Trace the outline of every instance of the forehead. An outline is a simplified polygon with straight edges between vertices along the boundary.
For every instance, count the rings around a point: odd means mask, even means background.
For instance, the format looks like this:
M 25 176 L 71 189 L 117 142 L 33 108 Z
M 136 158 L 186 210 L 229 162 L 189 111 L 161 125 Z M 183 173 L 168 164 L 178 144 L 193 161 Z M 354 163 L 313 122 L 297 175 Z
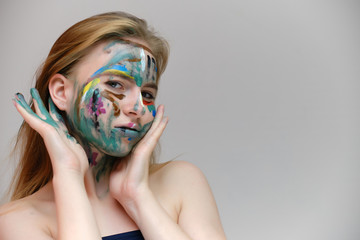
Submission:
M 108 71 L 117 72 L 113 70 L 126 70 L 128 74 L 130 74 L 138 86 L 140 86 L 142 82 L 146 82 L 151 81 L 156 82 L 157 68 L 155 59 L 152 54 L 150 49 L 147 46 L 140 43 L 127 40 L 114 40 L 116 41 L 104 42 L 99 44 L 94 47 L 74 69 L 74 73 L 78 82 L 84 83 L 104 72 Z

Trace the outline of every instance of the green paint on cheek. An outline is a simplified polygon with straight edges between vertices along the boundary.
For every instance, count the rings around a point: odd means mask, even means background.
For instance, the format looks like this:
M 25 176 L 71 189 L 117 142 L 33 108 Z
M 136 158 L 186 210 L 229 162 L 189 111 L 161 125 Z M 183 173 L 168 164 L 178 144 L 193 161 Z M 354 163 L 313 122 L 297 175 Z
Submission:
M 114 150 L 112 151 L 118 151 L 121 149 L 122 141 L 121 139 L 116 138 L 116 137 L 113 133 L 111 124 L 115 118 L 114 113 L 114 111 L 112 110 L 110 115 L 107 120 L 106 126 L 103 126 L 102 129 L 108 129 L 105 131 L 109 134 L 107 136 L 103 131 L 102 136 L 102 138 L 104 142 L 107 147 L 111 147 L 109 148 Z
M 141 114 L 144 115 L 145 115 L 146 111 L 145 106 L 143 106 Z
M 137 113 L 139 106 L 139 99 L 138 99 L 134 106 L 134 111 L 136 111 Z
M 140 125 L 140 130 L 141 128 L 140 132 L 140 135 L 143 136 L 147 133 L 151 126 L 153 122 L 154 121 L 151 121 L 147 123 L 143 126 Z
M 153 112 L 155 109 L 155 105 L 151 104 L 153 105 L 147 105 L 148 110 L 151 112 Z

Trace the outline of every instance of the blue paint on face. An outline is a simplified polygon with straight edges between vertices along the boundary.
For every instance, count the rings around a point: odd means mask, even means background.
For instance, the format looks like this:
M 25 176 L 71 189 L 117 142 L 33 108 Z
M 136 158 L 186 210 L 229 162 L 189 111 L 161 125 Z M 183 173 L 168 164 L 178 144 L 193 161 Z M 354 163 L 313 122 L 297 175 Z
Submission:
M 114 65 L 110 66 L 105 66 L 96 71 L 91 77 L 94 77 L 106 71 L 107 70 L 115 70 L 123 72 L 128 72 L 128 69 L 123 65 Z

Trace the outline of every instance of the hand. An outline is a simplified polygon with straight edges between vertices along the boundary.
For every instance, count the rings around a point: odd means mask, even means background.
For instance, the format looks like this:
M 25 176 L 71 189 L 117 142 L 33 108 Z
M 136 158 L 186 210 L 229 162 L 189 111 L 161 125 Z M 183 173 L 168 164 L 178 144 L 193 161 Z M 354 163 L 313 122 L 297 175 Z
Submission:
M 86 154 L 81 145 L 71 136 L 69 134 L 62 117 L 58 112 L 50 96 L 49 99 L 49 111 L 47 110 L 42 101 L 37 90 L 33 87 L 30 92 L 32 96 L 35 110 L 35 113 L 26 102 L 22 94 L 18 93 L 15 96 L 13 100 L 15 107 L 27 123 L 42 136 L 51 159 L 54 174 L 61 172 L 68 171 L 78 173 L 84 176 L 85 173 L 88 167 L 88 162 Z
M 168 117 L 164 117 L 164 106 L 161 104 L 158 108 L 157 113 L 151 127 L 145 136 L 139 142 L 128 156 L 122 159 L 110 175 L 110 184 L 109 186 L 111 195 L 121 203 L 125 209 L 132 206 L 134 202 L 141 198 L 141 195 L 149 190 L 148 180 L 150 160 L 151 155 L 155 148 L 157 143 L 165 128 L 168 122 Z

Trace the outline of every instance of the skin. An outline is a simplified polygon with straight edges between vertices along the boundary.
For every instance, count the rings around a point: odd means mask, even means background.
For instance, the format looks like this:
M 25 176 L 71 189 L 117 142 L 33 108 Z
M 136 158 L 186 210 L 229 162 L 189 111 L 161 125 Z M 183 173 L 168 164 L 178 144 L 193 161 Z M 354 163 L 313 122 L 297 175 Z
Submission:
M 156 114 L 154 103 L 157 91 L 156 76 L 156 63 L 152 55 L 141 47 L 131 43 L 120 41 L 115 41 L 110 43 L 103 48 L 103 52 L 107 55 L 106 63 L 90 75 L 82 79 L 75 75 L 75 86 L 80 86 L 74 90 L 73 104 L 68 115 L 68 119 L 71 125 L 71 130 L 82 144 L 87 154 L 89 162 L 94 169 L 94 174 L 98 183 L 101 177 L 108 173 L 115 163 L 117 157 L 123 157 L 127 155 L 135 145 L 146 133 L 149 129 Z M 137 115 L 141 117 L 132 116 Z
M 0 208 L 0 240 L 33 239 L 98 239 L 104 236 L 140 229 L 145 238 L 161 240 L 170 239 L 225 239 L 215 201 L 205 177 L 198 168 L 189 163 L 178 161 L 150 166 L 150 157 L 169 120 L 164 115 L 164 107 L 160 105 L 154 118 L 153 108 L 141 103 L 145 96 L 140 93 L 151 90 L 150 81 L 143 81 L 123 79 L 126 84 L 124 92 L 113 92 L 106 84 L 107 80 L 100 79 L 98 83 L 91 83 L 98 73 L 112 66 L 114 55 L 121 43 L 103 43 L 92 50 L 73 71 L 72 75 L 67 78 L 57 74 L 50 80 L 49 91 L 54 104 L 59 109 L 66 112 L 72 127 L 71 132 L 75 138 L 69 135 L 68 131 L 51 102 L 49 112 L 43 107 L 35 89 L 31 91 L 35 106 L 35 113 L 30 109 L 21 95 L 15 96 L 14 105 L 21 115 L 43 138 L 49 154 L 53 169 L 53 179 L 41 189 L 32 195 L 5 205 Z M 151 127 L 141 139 L 137 140 L 136 147 L 131 151 L 133 139 L 119 135 L 117 145 L 103 146 L 97 141 L 111 141 L 111 130 L 118 125 L 144 126 L 151 122 Z M 112 165 L 97 178 L 99 171 L 98 167 L 117 158 L 116 165 Z M 85 126 L 89 128 L 88 132 L 78 131 Z M 130 154 L 120 158 L 112 155 L 123 156 L 126 152 Z M 130 39 L 142 45 L 146 43 Z M 117 76 L 108 76 L 111 81 Z

